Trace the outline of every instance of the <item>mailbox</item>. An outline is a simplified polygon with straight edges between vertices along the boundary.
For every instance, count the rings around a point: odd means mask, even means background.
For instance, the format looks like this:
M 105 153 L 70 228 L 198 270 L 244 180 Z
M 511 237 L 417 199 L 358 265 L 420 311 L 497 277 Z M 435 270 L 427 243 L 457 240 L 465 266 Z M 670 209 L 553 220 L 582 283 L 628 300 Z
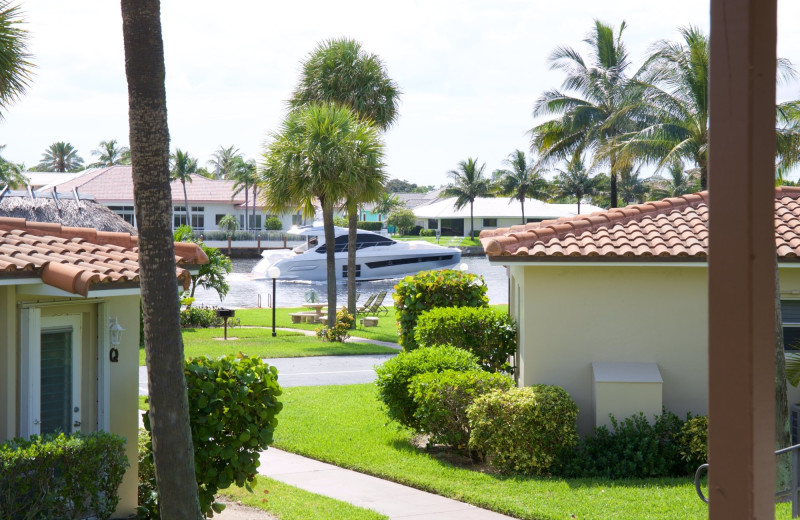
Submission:
M 221 308 L 216 310 L 216 314 L 218 317 L 225 318 L 230 318 L 235 316 L 235 310 L 233 309 L 229 309 Z

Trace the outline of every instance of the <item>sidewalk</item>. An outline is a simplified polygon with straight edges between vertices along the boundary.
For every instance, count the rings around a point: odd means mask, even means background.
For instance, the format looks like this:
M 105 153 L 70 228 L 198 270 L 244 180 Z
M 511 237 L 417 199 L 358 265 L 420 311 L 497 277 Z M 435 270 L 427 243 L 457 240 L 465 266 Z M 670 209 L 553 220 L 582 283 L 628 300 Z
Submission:
M 261 453 L 259 473 L 299 488 L 373 510 L 388 516 L 392 520 L 408 519 L 413 520 L 491 520 L 512 519 L 510 517 L 430 493 L 286 452 L 273 448 Z

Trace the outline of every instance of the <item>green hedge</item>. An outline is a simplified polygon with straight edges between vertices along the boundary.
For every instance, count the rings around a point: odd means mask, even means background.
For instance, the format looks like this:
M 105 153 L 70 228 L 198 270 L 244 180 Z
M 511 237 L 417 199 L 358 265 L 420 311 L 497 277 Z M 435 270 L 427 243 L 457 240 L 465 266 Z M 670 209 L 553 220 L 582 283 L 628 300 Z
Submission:
M 224 326 L 224 319 L 216 315 L 217 307 L 208 307 L 200 305 L 201 306 L 191 306 L 181 310 L 181 328 L 215 328 Z M 234 327 L 240 324 L 239 318 L 228 318 L 228 327 Z
M 464 371 L 446 370 L 441 372 L 428 372 L 413 377 L 408 388 L 416 406 L 415 417 L 419 424 L 421 431 L 430 435 L 430 442 L 434 444 L 443 444 L 460 450 L 468 445 L 471 430 L 466 411 L 476 398 L 493 390 L 508 390 L 513 386 L 513 382 L 508 376 L 477 370 Z
M 424 229 L 424 228 L 419 230 L 419 236 L 424 237 L 431 237 L 436 236 L 436 230 L 434 229 Z
M 219 512 L 225 507 L 213 501 L 217 491 L 235 484 L 240 487 L 250 485 L 256 476 L 260 453 L 273 442 L 273 435 L 282 405 L 277 399 L 282 392 L 277 380 L 277 370 L 256 357 L 248 357 L 241 355 L 212 360 L 202 357 L 187 361 L 185 370 L 188 392 L 190 419 L 201 510 L 207 514 L 212 511 Z M 152 497 L 156 482 L 150 482 L 140 493 Z M 144 414 L 145 429 L 150 430 L 149 411 Z M 152 450 L 148 435 L 145 451 Z M 152 511 L 143 511 L 143 516 L 152 518 Z
M 270 230 L 277 231 L 282 230 L 283 224 L 281 220 L 274 216 L 266 218 L 264 225 L 264 230 Z
M 399 342 L 407 352 L 418 347 L 414 337 L 418 316 L 423 312 L 436 307 L 488 307 L 487 288 L 483 278 L 474 274 L 451 270 L 439 270 L 437 271 L 422 271 L 413 276 L 407 276 L 395 286 L 394 300 L 399 331 Z
M 419 314 L 415 332 L 415 342 L 420 346 L 449 344 L 469 351 L 476 355 L 484 370 L 495 372 L 509 369 L 508 359 L 517 352 L 517 326 L 515 320 L 506 313 L 499 313 L 487 307 L 443 307 L 430 310 Z
M 403 425 L 416 430 L 420 430 L 420 424 L 415 415 L 417 407 L 409 390 L 410 383 L 414 376 L 428 372 L 440 372 L 448 369 L 465 371 L 472 370 L 480 370 L 477 361 L 474 355 L 464 350 L 449 346 L 439 346 L 422 348 L 409 352 L 403 352 L 375 368 L 377 376 L 376 381 L 380 398 L 386 406 L 389 417 Z
M 578 408 L 567 392 L 561 387 L 545 385 L 533 385 L 529 387 L 513 388 L 507 391 L 497 390 L 477 398 L 467 411 L 472 432 L 470 440 L 470 448 L 485 454 L 489 462 L 503 472 L 545 475 L 549 474 L 561 455 L 574 447 L 578 440 L 576 425 Z
M 383 222 L 363 221 L 357 221 L 357 228 L 359 229 L 376 232 L 380 232 L 383 227 Z
M 96 432 L 88 434 L 33 436 L 28 440 L 16 439 L 0 444 L 0 520 L 23 520 L 49 518 L 82 518 L 93 516 L 102 520 L 110 518 L 119 503 L 118 490 L 128 463 L 124 450 L 125 441 L 122 437 L 105 432 Z

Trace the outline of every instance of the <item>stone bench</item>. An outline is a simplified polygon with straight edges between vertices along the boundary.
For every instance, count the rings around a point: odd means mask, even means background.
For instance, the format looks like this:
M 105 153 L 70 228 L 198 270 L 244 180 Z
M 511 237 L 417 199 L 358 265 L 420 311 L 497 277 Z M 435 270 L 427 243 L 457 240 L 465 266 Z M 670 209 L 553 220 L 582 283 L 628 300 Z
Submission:
M 377 317 L 367 317 L 363 318 L 364 327 L 377 327 L 379 318 Z
M 290 313 L 289 315 L 293 323 L 300 323 L 305 322 L 310 323 L 314 323 L 316 319 L 319 315 L 313 312 L 301 312 L 299 313 Z

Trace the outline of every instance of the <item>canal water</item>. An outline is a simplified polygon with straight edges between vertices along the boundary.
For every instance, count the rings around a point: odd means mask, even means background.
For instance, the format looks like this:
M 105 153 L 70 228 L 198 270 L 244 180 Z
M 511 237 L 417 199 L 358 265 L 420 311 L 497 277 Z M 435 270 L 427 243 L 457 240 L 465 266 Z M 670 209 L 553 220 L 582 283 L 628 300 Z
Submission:
M 230 291 L 222 302 L 215 291 L 198 288 L 195 296 L 197 305 L 222 306 L 234 308 L 249 308 L 258 307 L 260 296 L 261 307 L 267 307 L 272 294 L 272 284 L 270 280 L 254 280 L 250 274 L 259 259 L 233 259 L 233 271 L 227 278 L 230 285 Z M 482 276 L 488 288 L 487 293 L 491 304 L 508 304 L 508 284 L 505 267 L 491 265 L 484 255 L 479 257 L 462 257 L 462 262 L 467 264 L 467 272 Z M 327 298 L 326 283 L 318 282 L 280 281 L 276 282 L 276 302 L 278 307 L 301 307 L 306 301 L 306 294 L 311 290 L 315 290 L 323 303 Z M 363 302 L 368 295 L 382 291 L 387 291 L 386 304 L 390 304 L 395 285 L 399 279 L 357 282 L 357 290 L 360 294 L 359 302 Z M 346 304 L 347 291 L 345 282 L 341 281 L 337 286 L 337 303 Z

